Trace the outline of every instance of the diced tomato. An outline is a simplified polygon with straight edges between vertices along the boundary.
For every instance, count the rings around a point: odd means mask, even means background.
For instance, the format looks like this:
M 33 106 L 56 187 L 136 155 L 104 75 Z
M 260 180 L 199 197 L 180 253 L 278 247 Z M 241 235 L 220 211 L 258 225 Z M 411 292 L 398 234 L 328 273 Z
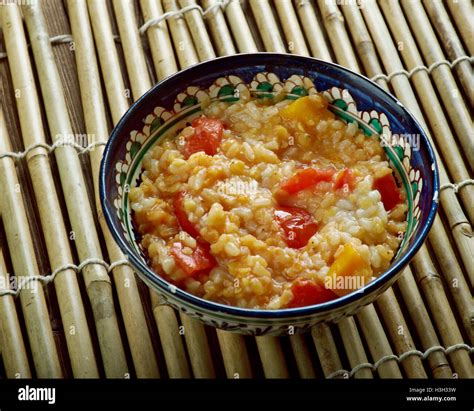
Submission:
M 171 253 L 178 267 L 182 269 L 187 276 L 196 277 L 207 274 L 218 264 L 210 252 L 210 246 L 206 243 L 198 242 L 196 247 L 190 255 L 183 253 L 184 245 L 180 242 L 174 242 L 171 247 Z
M 300 170 L 292 177 L 281 185 L 281 188 L 289 194 L 293 194 L 300 191 L 311 187 L 323 181 L 331 181 L 332 177 L 334 174 L 334 170 L 330 169 L 325 169 L 321 170 L 312 168 L 307 168 Z
M 215 155 L 220 144 L 222 137 L 224 126 L 221 120 L 203 116 L 193 120 L 191 125 L 194 129 L 194 134 L 185 140 L 183 152 L 186 158 L 197 152 L 202 151 L 209 155 Z
M 379 191 L 381 195 L 381 197 L 385 210 L 388 211 L 392 210 L 395 206 L 403 201 L 403 199 L 401 195 L 395 179 L 392 174 L 388 174 L 380 178 L 374 180 L 373 188 Z
M 274 216 L 285 234 L 285 239 L 288 246 L 292 248 L 300 248 L 305 246 L 309 240 L 318 230 L 318 225 L 309 212 L 304 209 L 296 207 L 279 207 L 274 210 Z
M 354 174 L 351 169 L 346 168 L 341 171 L 340 171 L 336 177 L 335 183 L 334 185 L 334 189 L 345 189 L 347 186 L 347 190 L 351 191 L 354 189 L 355 183 L 355 178 Z
M 186 197 L 187 193 L 186 191 L 179 191 L 175 196 L 173 200 L 173 205 L 175 214 L 179 224 L 182 230 L 186 232 L 190 235 L 195 238 L 199 236 L 198 230 L 194 224 L 189 220 L 186 212 L 184 208 L 184 201 Z
M 291 290 L 293 294 L 293 298 L 288 305 L 288 308 L 293 308 L 313 305 L 323 303 L 337 298 L 337 295 L 330 290 L 326 289 L 323 285 L 313 281 L 307 280 L 298 280 L 292 285 Z

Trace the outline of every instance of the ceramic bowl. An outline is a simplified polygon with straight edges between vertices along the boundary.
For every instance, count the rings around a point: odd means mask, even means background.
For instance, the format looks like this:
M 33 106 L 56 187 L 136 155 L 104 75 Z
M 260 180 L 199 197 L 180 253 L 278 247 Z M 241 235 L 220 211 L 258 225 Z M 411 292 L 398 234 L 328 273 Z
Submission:
M 392 285 L 426 238 L 437 211 L 439 190 L 438 172 L 434 153 L 425 133 L 419 124 L 397 99 L 366 78 L 337 65 L 316 59 L 284 54 L 266 53 L 256 53 L 229 56 L 198 64 L 169 77 L 156 85 L 136 102 L 125 114 L 113 131 L 106 147 L 100 171 L 100 193 L 103 210 L 107 223 L 116 241 L 142 280 L 159 294 L 164 302 L 209 325 L 230 331 L 258 335 L 280 335 L 301 332 L 322 321 L 337 321 L 356 312 L 362 307 L 372 302 Z M 144 154 L 166 134 L 175 132 L 201 113 L 203 106 L 214 100 L 236 102 L 245 93 L 260 98 L 280 98 L 295 99 L 316 92 L 323 92 L 330 102 L 330 109 L 340 118 L 347 122 L 356 122 L 367 137 L 380 139 L 392 167 L 406 195 L 408 204 L 408 227 L 399 249 L 389 269 L 360 290 L 326 303 L 298 308 L 275 310 L 244 309 L 204 300 L 179 289 L 154 273 L 148 265 L 146 256 L 140 247 L 137 234 L 132 223 L 128 192 L 140 179 Z

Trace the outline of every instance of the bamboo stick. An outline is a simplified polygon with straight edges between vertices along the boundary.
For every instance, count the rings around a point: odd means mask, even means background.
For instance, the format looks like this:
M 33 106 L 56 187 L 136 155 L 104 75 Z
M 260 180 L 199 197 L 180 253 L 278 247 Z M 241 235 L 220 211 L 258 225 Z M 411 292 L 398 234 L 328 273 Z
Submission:
M 393 353 L 388 340 L 384 332 L 379 319 L 372 304 L 361 309 L 357 316 L 360 320 L 360 326 L 365 337 L 366 341 L 376 341 L 376 344 L 370 344 L 369 347 L 374 364 L 383 357 L 393 355 Z M 396 360 L 388 360 L 379 366 L 377 370 L 378 375 L 382 378 L 403 378 Z
M 194 48 L 193 41 L 191 37 L 185 20 L 181 17 L 177 16 L 168 19 L 168 23 L 179 62 L 181 68 L 187 67 L 191 65 L 196 64 L 199 60 Z M 165 12 L 172 12 L 178 10 L 176 0 L 162 0 Z
M 244 337 L 241 335 L 232 333 L 217 329 L 216 331 L 221 350 L 227 377 L 236 379 L 243 378 L 252 378 L 252 371 L 246 347 Z
M 382 72 L 375 47 L 371 37 L 366 27 L 362 16 L 359 10 L 359 8 L 354 5 L 350 4 L 342 7 L 343 14 L 346 21 L 356 50 L 363 64 L 363 68 L 367 76 L 371 77 Z M 388 91 L 390 90 L 388 83 L 381 77 L 377 82 L 381 87 Z
M 162 79 L 176 72 L 178 68 L 174 57 L 174 53 L 170 39 L 166 21 L 163 21 L 148 28 L 147 33 L 155 69 L 158 79 Z M 159 17 L 164 13 L 160 2 L 155 0 L 141 0 L 140 3 L 144 20 L 145 22 Z
M 169 378 L 189 378 L 191 375 L 185 350 L 175 312 L 171 307 L 160 304 L 159 296 L 155 292 L 151 292 L 151 297 L 152 307 L 159 333 L 168 372 Z
M 354 315 L 343 319 L 337 324 L 349 362 L 352 368 L 355 368 L 357 365 L 367 363 L 369 362 L 362 341 L 360 334 L 355 322 Z M 374 378 L 371 369 L 363 368 L 354 373 L 354 378 L 360 379 L 361 378 Z M 370 341 L 368 345 L 378 343 Z
M 302 32 L 297 19 L 296 14 L 291 1 L 283 0 L 275 0 L 275 4 L 278 15 L 281 22 L 288 46 L 288 50 L 292 53 L 307 56 L 309 56 L 309 52 Z
M 31 378 L 31 373 L 23 339 L 17 314 L 14 297 L 10 295 L 0 296 L 0 336 L 3 360 L 7 378 Z M 9 290 L 10 279 L 6 267 L 2 249 L 0 246 L 0 280 L 4 287 L 0 287 L 0 291 Z
M 391 288 L 381 295 L 377 301 L 377 307 L 379 308 L 391 341 L 397 355 L 400 355 L 413 349 L 415 345 L 411 336 L 411 333 L 407 332 L 409 329 L 399 306 L 392 288 Z M 401 362 L 405 375 L 409 378 L 427 378 L 421 359 L 416 356 L 409 356 Z
M 289 339 L 295 359 L 299 374 L 301 378 L 306 379 L 312 379 L 316 377 L 316 374 L 312 363 L 310 360 L 310 355 L 307 344 L 303 336 L 298 334 L 290 337 Z
M 254 16 L 265 47 L 267 51 L 274 52 L 285 53 L 286 51 L 285 46 L 280 36 L 278 27 L 274 17 L 273 12 L 269 4 L 268 0 L 248 0 Z
M 267 378 L 289 378 L 289 376 L 280 342 L 277 337 L 258 336 L 260 337 L 256 337 L 256 341 L 265 376 Z
M 468 136 L 472 135 L 472 121 L 462 99 L 450 68 L 443 64 L 432 70 L 432 75 L 438 90 L 444 103 L 445 108 L 448 113 L 457 136 Z M 419 2 L 409 1 L 401 1 L 406 16 L 421 52 L 429 66 L 445 59 L 444 54 L 423 8 Z M 468 211 L 472 222 L 474 220 L 473 212 Z
M 413 76 L 413 80 L 423 84 L 424 96 L 426 100 L 433 104 L 432 108 L 435 112 L 433 116 L 440 119 L 440 124 L 433 123 L 432 127 L 436 135 L 436 127 L 442 128 L 439 133 L 445 136 L 443 139 L 437 139 L 438 145 L 445 159 L 450 159 L 447 166 L 453 178 L 457 181 L 461 181 L 469 178 L 469 173 L 467 168 L 463 161 L 450 127 L 444 117 L 444 114 L 428 75 L 425 71 L 420 71 Z M 423 65 L 423 61 L 411 34 L 408 26 L 405 21 L 403 13 L 398 2 L 390 1 L 383 1 L 379 4 L 384 12 L 388 24 L 394 36 L 397 43 L 402 45 L 400 52 L 408 70 L 412 70 L 416 67 Z M 474 165 L 474 141 L 472 127 L 472 123 L 469 131 L 465 130 L 457 136 L 462 149 L 465 154 L 467 159 Z M 472 204 L 474 196 L 474 186 L 467 186 L 461 192 L 462 198 L 465 202 L 467 208 L 467 204 Z M 440 86 L 438 91 L 443 92 L 444 80 L 436 76 L 432 76 L 436 84 Z M 458 117 L 462 115 L 467 119 L 467 111 L 461 109 L 461 113 L 457 114 Z M 446 99 L 453 100 L 448 96 L 453 94 L 451 89 Z M 424 109 L 427 111 L 428 107 Z
M 439 330 L 445 331 L 442 335 L 443 341 L 450 345 L 462 342 L 461 335 L 442 288 L 438 287 L 436 270 L 424 245 L 413 260 L 416 270 L 417 278 L 428 279 L 423 285 L 434 318 Z M 362 11 L 383 62 L 390 71 L 399 69 L 401 65 L 399 58 L 397 58 L 395 49 L 392 43 L 387 41 L 390 36 L 387 28 L 377 23 L 382 17 L 376 3 L 372 1 L 365 1 Z M 414 114 L 423 126 L 427 128 L 413 93 L 405 77 L 395 77 L 392 82 L 398 96 L 401 100 Z M 464 217 L 455 197 L 446 202 L 450 193 L 441 193 L 441 201 L 446 212 L 449 218 L 457 217 L 462 221 Z M 463 363 L 468 355 L 463 351 L 457 351 L 452 353 L 450 357 L 453 361 L 454 367 L 461 374 L 466 375 L 470 374 Z M 440 162 L 439 166 L 440 172 L 440 179 L 442 183 L 448 181 L 444 165 Z M 450 320 L 446 327 L 444 321 Z M 440 304 L 441 301 L 446 305 Z
M 35 96 L 34 92 L 24 92 L 28 90 L 34 90 L 34 79 L 29 60 L 29 56 L 19 8 L 15 7 L 3 8 L 3 15 L 4 33 L 8 58 L 12 74 L 14 87 L 23 91 L 24 97 L 16 100 L 23 133 L 22 137 L 25 147 L 40 143 L 45 141 L 39 108 L 39 103 Z M 69 241 L 64 222 L 46 149 L 37 149 L 27 159 L 40 217 L 51 267 L 53 271 L 66 265 L 70 265 L 74 263 L 69 245 Z M 99 374 L 96 363 L 84 308 L 75 270 L 69 269 L 60 273 L 54 281 L 72 369 L 75 378 L 98 378 Z M 35 123 L 38 130 L 35 134 L 30 132 L 30 118 L 39 119 Z
M 151 83 L 143 51 L 141 48 L 141 39 L 138 31 L 133 2 L 130 0 L 113 1 L 113 6 L 123 50 L 126 55 L 125 62 L 133 95 L 135 100 L 151 88 Z M 139 75 L 129 75 L 137 71 L 136 67 L 145 67 L 144 72 Z M 135 45 L 140 45 L 140 49 Z
M 225 11 L 226 16 L 238 48 L 240 53 L 248 53 L 257 52 L 258 50 L 249 27 L 249 26 L 242 9 L 239 0 L 231 0 L 228 4 Z
M 296 9 L 305 33 L 306 38 L 312 54 L 315 57 L 328 61 L 332 60 L 330 52 L 326 44 L 322 30 L 318 21 L 313 7 L 311 3 L 306 1 L 296 0 Z
M 464 342 L 462 336 L 445 294 L 442 282 L 432 263 L 429 259 L 428 253 L 424 245 L 413 260 L 413 265 L 415 269 L 415 278 L 425 294 L 432 315 L 437 325 L 438 332 L 446 347 Z M 449 356 L 454 370 L 458 373 L 460 378 L 473 378 L 474 372 L 471 360 L 468 353 L 463 350 L 453 351 Z
M 471 341 L 474 341 L 474 331 L 472 327 L 472 322 L 474 318 L 474 307 L 472 301 L 472 296 L 463 274 L 463 271 L 457 259 L 448 237 L 443 229 L 442 222 L 438 216 L 429 235 L 429 240 L 432 247 L 435 252 L 440 269 L 448 289 L 452 296 L 465 330 Z M 472 264 L 464 268 L 472 274 Z
M 0 184 L 2 191 L 0 198 L 0 211 L 5 229 L 8 246 L 14 269 L 18 280 L 31 276 L 39 275 L 37 262 L 24 205 L 21 187 L 17 175 L 13 159 L 6 157 L 0 159 Z M 62 373 L 50 322 L 42 284 L 36 281 L 30 283 L 20 294 L 20 300 L 37 378 L 62 378 Z M 0 153 L 11 151 L 8 135 L 2 110 L 0 110 Z M 10 5 L 5 5 L 1 7 L 17 7 Z
M 207 15 L 208 27 L 211 33 L 213 41 L 215 45 L 217 53 L 220 56 L 236 54 L 236 50 L 230 33 L 222 11 L 221 9 L 215 9 Z M 203 6 L 207 9 L 217 4 L 216 0 L 202 0 Z
M 201 61 L 209 60 L 215 58 L 216 56 L 214 49 L 206 29 L 201 13 L 197 10 L 194 9 L 187 12 L 184 15 L 188 27 L 194 42 L 195 48 L 198 56 Z M 196 0 L 178 0 L 179 4 L 182 8 L 197 5 Z
M 426 350 L 434 346 L 439 346 L 440 344 L 435 328 L 434 328 L 411 270 L 408 266 L 399 278 L 396 284 L 399 289 L 408 312 L 424 350 Z M 445 354 L 436 350 L 430 354 L 427 359 L 434 378 L 452 378 L 453 373 Z
M 210 349 L 205 330 L 204 325 L 196 319 L 189 318 L 188 316 L 181 312 L 179 313 L 182 324 L 186 324 L 184 329 L 188 331 L 185 335 L 185 341 L 193 372 L 196 378 L 215 378 L 215 372 Z
M 108 138 L 108 128 L 103 105 L 103 99 L 99 74 L 94 49 L 92 34 L 88 18 L 87 6 L 84 2 L 76 0 L 68 0 L 68 8 L 72 31 L 76 46 L 75 52 L 86 125 L 87 134 L 95 137 L 88 143 L 99 142 L 106 142 Z M 137 377 L 142 378 L 155 378 L 160 376 L 149 332 L 134 273 L 130 267 L 122 266 L 114 269 L 113 275 L 129 344 Z M 90 153 L 97 211 L 111 261 L 119 261 L 125 258 L 113 239 L 102 214 L 98 190 L 99 170 L 103 152 L 103 147 L 97 147 Z
M 460 33 L 463 40 L 469 51 L 470 55 L 474 55 L 474 39 L 472 23 L 471 19 L 474 12 L 472 4 L 469 0 L 447 0 L 446 2 L 453 18 L 456 24 L 456 28 Z
M 351 368 L 353 368 L 360 364 L 368 363 L 368 360 L 364 348 L 362 344 L 354 317 L 352 316 L 341 320 L 338 324 L 339 329 L 343 343 Z M 358 379 L 365 378 L 373 378 L 373 374 L 371 370 L 367 368 L 363 368 L 354 373 L 354 378 Z
M 118 122 L 129 106 L 128 98 L 130 93 L 125 89 L 124 81 L 122 75 L 116 46 L 113 37 L 112 30 L 109 18 L 102 17 L 108 15 L 106 0 L 87 0 L 88 10 L 100 64 L 105 88 L 108 99 L 108 104 L 114 125 Z
M 438 220 L 429 236 L 443 272 L 447 279 L 456 304 L 463 320 L 465 329 L 472 339 L 472 329 L 469 318 L 473 315 L 472 300 L 469 290 L 447 236 L 442 228 L 442 223 Z M 423 88 L 428 94 L 421 97 L 432 104 L 429 106 L 437 111 L 431 116 L 438 119 L 433 128 L 435 130 L 439 127 L 438 135 L 444 138 L 437 138 L 444 158 L 449 159 L 447 163 L 450 168 L 451 172 L 458 181 L 470 178 L 469 174 L 457 149 L 449 126 L 444 118 L 443 111 L 436 99 L 436 95 L 425 72 L 421 72 L 416 76 L 424 79 Z M 403 14 L 398 3 L 391 1 L 384 1 L 380 3 L 390 27 L 394 33 L 396 41 L 402 41 L 404 45 L 402 55 L 407 54 L 408 68 L 422 64 L 421 58 L 417 52 L 415 44 L 404 21 Z M 474 279 L 474 266 L 467 263 L 474 260 L 472 232 L 470 225 L 466 222 L 460 224 L 460 223 L 450 227 L 458 249 L 462 256 L 469 276 Z M 468 204 L 474 204 L 474 186 L 467 186 L 461 193 L 463 199 L 467 209 L 469 208 Z
M 323 323 L 312 328 L 311 331 L 312 338 L 320 361 L 324 376 L 327 377 L 333 373 L 342 369 L 342 365 L 337 350 L 331 331 L 328 325 Z
M 445 8 L 440 0 L 423 0 L 424 7 L 433 25 L 437 28 L 438 35 L 448 57 L 453 60 L 466 55 L 465 51 L 450 20 Z M 474 84 L 472 67 L 469 61 L 461 61 L 454 69 L 458 76 L 462 86 L 466 94 L 471 105 L 474 105 Z M 474 163 L 474 153 L 470 158 L 471 164 Z
M 448 113 L 457 136 L 465 139 L 472 138 L 472 120 L 462 98 L 452 72 L 450 68 L 443 64 L 432 70 L 431 76 L 435 82 L 437 88 L 444 103 L 444 107 Z M 419 2 L 407 1 L 402 1 L 401 4 L 405 12 L 406 17 L 414 35 L 418 46 L 427 64 L 432 65 L 445 59 L 444 54 L 438 42 L 437 37 L 433 30 L 426 14 L 422 6 Z M 468 211 L 472 223 L 474 219 L 473 213 Z M 471 162 L 471 171 L 474 166 L 474 162 Z M 423 26 L 423 30 L 419 29 Z
M 192 366 L 193 372 L 195 378 L 214 378 L 216 377 L 210 349 L 207 338 L 205 327 L 198 321 L 186 315 L 181 314 L 180 316 L 184 332 L 189 334 L 189 338 L 186 339 L 187 347 Z
M 36 63 L 50 130 L 55 142 L 73 135 L 65 100 L 60 80 L 41 9 L 37 4 L 22 6 L 22 7 Z M 72 228 L 75 234 L 75 243 L 81 262 L 90 258 L 102 259 L 102 254 L 84 179 L 77 153 L 74 148 L 66 145 L 56 148 L 55 153 L 64 195 Z M 114 307 L 110 278 L 102 265 L 92 264 L 83 268 L 83 274 L 87 290 L 91 303 L 98 335 L 106 376 L 120 378 L 129 375 Z
M 124 2 L 121 7 L 116 6 L 116 12 L 121 37 L 126 40 L 122 43 L 124 47 L 125 58 L 127 62 L 127 66 L 132 85 L 132 92 L 135 98 L 139 97 L 148 90 L 151 86 L 150 78 L 147 74 L 147 69 L 141 44 L 135 34 L 136 21 L 132 15 L 132 11 L 130 7 L 125 7 L 128 2 Z M 193 372 L 197 376 L 210 378 L 215 376 L 215 372 L 213 366 L 205 332 L 202 324 L 190 319 L 185 318 L 185 314 L 180 313 L 181 320 L 187 324 L 185 328 L 185 338 Z M 156 310 L 160 303 L 156 296 L 152 296 L 152 305 L 156 321 L 160 321 L 158 316 L 163 310 Z M 191 61 L 191 57 L 183 55 L 183 61 Z M 194 50 L 191 42 L 185 49 L 188 50 Z M 141 56 L 132 62 L 129 58 Z M 172 325 L 170 321 L 166 324 Z M 128 25 L 123 25 L 125 21 Z M 133 25 L 130 28 L 128 24 Z
M 322 19 L 325 27 L 335 55 L 338 63 L 356 72 L 360 72 L 360 68 L 355 55 L 350 45 L 350 41 L 344 26 L 344 20 L 334 1 L 318 0 L 318 5 L 321 12 Z M 346 47 L 340 47 L 340 44 L 344 44 Z

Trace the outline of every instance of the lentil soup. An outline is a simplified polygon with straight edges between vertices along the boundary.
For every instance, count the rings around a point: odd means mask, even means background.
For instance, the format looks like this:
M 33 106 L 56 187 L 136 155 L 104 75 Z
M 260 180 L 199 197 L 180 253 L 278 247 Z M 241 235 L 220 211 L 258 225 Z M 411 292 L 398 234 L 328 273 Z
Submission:
M 164 137 L 145 155 L 140 184 L 130 190 L 129 196 L 135 225 L 153 271 L 187 292 L 212 301 L 245 308 L 276 309 L 306 306 L 325 302 L 359 289 L 388 268 L 402 240 L 407 227 L 406 219 L 407 207 L 405 195 L 398 185 L 378 138 L 365 136 L 355 123 L 347 123 L 337 118 L 328 108 L 328 102 L 322 94 L 316 94 L 293 101 L 286 100 L 273 104 L 267 99 L 242 99 L 236 103 L 214 102 L 177 135 Z

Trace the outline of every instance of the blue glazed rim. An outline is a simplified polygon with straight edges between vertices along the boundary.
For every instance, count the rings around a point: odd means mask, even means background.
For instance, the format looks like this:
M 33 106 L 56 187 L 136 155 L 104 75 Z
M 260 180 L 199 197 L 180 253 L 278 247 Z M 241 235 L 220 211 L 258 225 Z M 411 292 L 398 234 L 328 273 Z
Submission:
M 404 117 L 420 135 L 420 151 L 424 152 L 431 164 L 432 180 L 432 193 L 439 193 L 439 175 L 436 157 L 426 134 L 417 120 L 397 99 L 368 78 L 347 69 L 337 64 L 314 58 L 285 54 L 263 52 L 243 54 L 221 57 L 191 66 L 164 79 L 158 83 L 132 104 L 113 130 L 105 148 L 99 175 L 99 192 L 102 209 L 108 226 L 115 240 L 134 268 L 145 277 L 147 281 L 178 301 L 182 300 L 188 305 L 197 307 L 212 312 L 217 312 L 234 317 L 261 319 L 275 319 L 305 317 L 338 309 L 344 306 L 348 307 L 363 297 L 371 294 L 382 288 L 408 264 L 423 244 L 434 221 L 438 207 L 438 201 L 431 196 L 429 211 L 423 226 L 405 252 L 382 275 L 371 281 L 361 289 L 331 301 L 311 306 L 270 310 L 241 308 L 210 301 L 193 295 L 177 288 L 175 292 L 170 291 L 170 284 L 154 272 L 136 256 L 134 252 L 120 233 L 114 221 L 115 210 L 106 193 L 107 173 L 112 172 L 115 162 L 113 155 L 117 141 L 130 133 L 139 121 L 157 105 L 158 100 L 153 98 L 155 94 L 160 94 L 163 89 L 170 92 L 160 98 L 160 105 L 171 106 L 177 93 L 190 85 L 196 85 L 205 82 L 210 83 L 218 77 L 234 74 L 238 69 L 240 76 L 246 69 L 253 74 L 257 68 L 261 71 L 271 71 L 271 66 L 286 67 L 291 74 L 299 67 L 305 68 L 308 72 L 316 69 L 307 67 L 317 66 L 333 76 L 331 86 L 344 86 L 344 80 L 351 79 L 365 88 L 370 88 L 372 94 L 402 111 Z

